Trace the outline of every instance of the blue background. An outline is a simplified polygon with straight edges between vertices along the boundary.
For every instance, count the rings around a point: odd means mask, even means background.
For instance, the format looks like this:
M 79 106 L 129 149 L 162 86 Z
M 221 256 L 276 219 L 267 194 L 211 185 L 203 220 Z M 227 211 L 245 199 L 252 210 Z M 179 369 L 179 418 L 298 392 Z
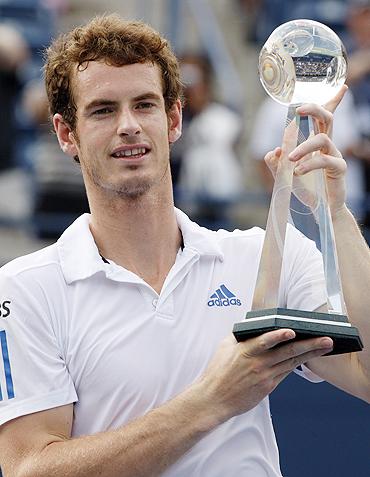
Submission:
M 370 406 L 366 403 L 343 392 L 326 383 L 311 383 L 296 375 L 291 375 L 271 394 L 271 411 L 280 452 L 281 468 L 284 477 L 370 477 Z

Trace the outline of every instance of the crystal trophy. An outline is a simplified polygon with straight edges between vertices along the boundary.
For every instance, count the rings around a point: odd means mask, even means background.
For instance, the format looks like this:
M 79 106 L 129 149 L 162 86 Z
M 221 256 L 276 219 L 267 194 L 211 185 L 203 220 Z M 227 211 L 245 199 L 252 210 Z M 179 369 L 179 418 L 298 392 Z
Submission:
M 345 81 L 347 69 L 347 56 L 341 40 L 329 27 L 311 20 L 294 20 L 279 26 L 270 36 L 261 50 L 259 58 L 259 73 L 262 84 L 268 94 L 275 100 L 287 106 L 287 120 L 282 143 L 282 152 L 276 173 L 262 251 L 251 309 L 247 314 L 245 320 L 234 325 L 233 333 L 239 342 L 266 332 L 282 328 L 294 329 L 297 340 L 318 336 L 330 336 L 335 346 L 329 354 L 337 354 L 361 350 L 363 346 L 357 329 L 350 324 L 347 318 L 338 265 L 333 228 L 327 199 L 326 184 L 323 170 L 316 170 L 300 176 L 293 175 L 295 164 L 287 158 L 289 154 L 299 144 L 315 133 L 315 124 L 311 117 L 300 117 L 296 112 L 297 107 L 305 103 L 325 104 L 337 94 Z M 305 284 L 306 299 L 290 309 L 281 307 L 281 286 L 282 276 L 287 274 L 284 265 L 287 258 L 286 244 L 294 226 L 297 235 L 302 234 L 312 242 L 313 249 L 322 268 L 321 303 L 317 303 L 318 297 L 317 282 Z M 313 310 L 309 309 L 308 303 L 315 303 Z

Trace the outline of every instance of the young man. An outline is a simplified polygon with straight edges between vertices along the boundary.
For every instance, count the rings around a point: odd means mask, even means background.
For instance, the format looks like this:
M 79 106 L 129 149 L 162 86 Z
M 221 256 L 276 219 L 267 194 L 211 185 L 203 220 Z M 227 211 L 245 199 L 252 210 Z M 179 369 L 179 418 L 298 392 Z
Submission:
M 224 476 L 280 476 L 278 454 L 269 412 L 268 395 L 294 368 L 306 362 L 305 375 L 314 379 L 315 374 L 362 399 L 370 400 L 369 337 L 369 252 L 352 217 L 344 205 L 344 161 L 327 135 L 332 123 L 331 112 L 310 104 L 301 111 L 315 116 L 322 133 L 299 146 L 291 157 L 297 162 L 297 174 L 315 168 L 325 168 L 350 320 L 361 329 L 366 351 L 352 355 L 321 357 L 331 349 L 332 341 L 327 337 L 294 342 L 292 330 L 274 331 L 238 344 L 231 334 L 233 323 L 240 320 L 250 307 L 264 233 L 256 228 L 246 232 L 211 232 L 197 226 L 173 206 L 169 158 L 170 145 L 181 135 L 181 91 L 176 60 L 165 41 L 142 23 L 126 23 L 114 15 L 97 19 L 56 41 L 47 52 L 46 81 L 53 121 L 62 150 L 80 162 L 92 214 L 80 217 L 53 246 L 4 266 L 1 272 L 1 340 L 6 381 L 2 381 L 2 397 L 0 403 L 0 462 L 6 477 L 168 476 L 185 477 Z M 322 278 L 310 240 L 298 244 L 295 235 L 290 240 L 284 287 L 283 304 L 317 308 L 323 303 L 320 288 Z M 236 296 L 231 307 L 213 307 L 209 297 L 219 289 Z M 300 160 L 315 149 L 322 152 L 316 160 Z M 276 148 L 266 159 L 276 163 L 281 150 Z M 314 292 L 308 301 L 305 291 L 313 286 Z M 334 110 L 340 95 L 327 108 Z

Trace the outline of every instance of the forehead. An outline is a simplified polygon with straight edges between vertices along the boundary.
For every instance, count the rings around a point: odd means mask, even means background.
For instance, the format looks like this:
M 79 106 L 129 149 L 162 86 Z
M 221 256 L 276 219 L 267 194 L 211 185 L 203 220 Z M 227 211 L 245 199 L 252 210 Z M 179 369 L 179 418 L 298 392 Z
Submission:
M 108 98 L 113 100 L 133 98 L 149 92 L 163 95 L 163 88 L 160 68 L 157 64 L 147 63 L 138 63 L 116 67 L 118 66 L 109 65 L 102 61 L 93 61 L 88 63 L 88 66 L 84 69 L 77 70 L 73 75 L 72 82 L 75 102 L 78 107 L 85 105 L 97 98 Z

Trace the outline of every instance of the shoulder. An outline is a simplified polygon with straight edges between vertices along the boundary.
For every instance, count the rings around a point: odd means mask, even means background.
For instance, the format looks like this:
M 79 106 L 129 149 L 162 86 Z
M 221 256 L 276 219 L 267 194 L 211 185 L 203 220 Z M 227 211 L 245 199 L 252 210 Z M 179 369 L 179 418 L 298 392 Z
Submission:
M 43 281 L 45 285 L 50 287 L 54 284 L 52 278 L 62 274 L 56 243 L 47 247 L 32 253 L 17 258 L 0 268 L 0 281 L 3 285 L 6 282 L 22 282 L 29 285 L 36 282 L 39 283 Z
M 286 233 L 286 238 L 285 253 L 300 255 L 301 257 L 303 253 L 321 254 L 320 253 L 313 238 L 309 238 L 294 226 L 288 223 Z
M 0 268 L 0 277 L 17 278 L 21 277 L 24 278 L 28 277 L 47 278 L 51 275 L 64 277 L 65 273 L 66 264 L 73 263 L 74 266 L 83 257 L 83 253 L 89 250 L 93 247 L 93 239 L 89 230 L 89 214 L 84 214 L 79 217 L 67 228 L 56 242 L 48 246 L 37 251 L 17 258 Z
M 229 231 L 222 229 L 215 231 L 208 230 L 207 232 L 211 238 L 216 241 L 223 253 L 231 252 L 237 255 L 239 251 L 245 253 L 248 251 L 252 251 L 254 250 L 259 252 L 262 246 L 265 235 L 265 231 L 258 227 L 253 227 L 253 228 L 245 230 L 236 229 L 232 231 Z
M 214 231 L 204 227 L 194 222 L 183 212 L 176 208 L 175 211 L 178 224 L 182 234 L 185 246 L 193 249 L 201 254 L 210 255 L 217 255 L 221 258 L 227 250 L 235 250 L 240 246 L 245 250 L 254 246 L 261 247 L 265 233 L 263 229 L 256 227 L 246 230 L 235 229 L 234 231 L 229 231 L 222 229 Z
M 208 230 L 209 233 L 214 234 L 215 238 L 220 241 L 227 241 L 231 240 L 236 241 L 244 241 L 259 240 L 265 236 L 265 230 L 259 227 L 251 227 L 253 228 L 243 230 L 241 229 L 235 229 L 232 231 L 221 229 L 214 231 Z
M 23 326 L 28 330 L 37 330 L 39 334 L 41 329 L 50 329 L 52 322 L 58 323 L 57 317 L 61 316 L 66 309 L 66 284 L 58 258 L 57 246 L 53 245 L 46 248 L 25 256 L 20 257 L 8 263 L 0 269 L 0 303 L 5 301 L 9 304 L 11 319 L 7 325 L 8 331 L 13 327 Z

